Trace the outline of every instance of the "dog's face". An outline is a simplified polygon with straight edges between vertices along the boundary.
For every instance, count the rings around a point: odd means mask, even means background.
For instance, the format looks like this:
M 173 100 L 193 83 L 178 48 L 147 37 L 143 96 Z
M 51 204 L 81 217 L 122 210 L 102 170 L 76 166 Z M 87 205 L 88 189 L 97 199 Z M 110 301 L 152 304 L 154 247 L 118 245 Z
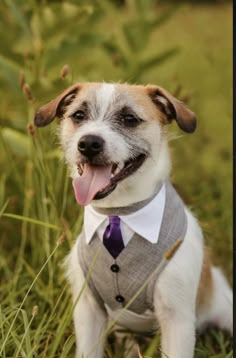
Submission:
M 151 195 L 158 181 L 165 179 L 169 171 L 169 160 L 164 125 L 175 119 L 180 127 L 187 132 L 194 132 L 196 121 L 194 114 L 162 88 L 154 86 L 141 86 L 122 84 L 90 83 L 82 83 L 71 87 L 55 99 L 44 106 L 36 113 L 35 120 L 36 126 L 44 126 L 48 124 L 57 116 L 61 118 L 60 127 L 60 138 L 66 160 L 70 168 L 76 198 L 79 204 L 86 205 L 93 201 L 93 205 L 106 206 L 118 206 L 145 199 L 149 195 Z

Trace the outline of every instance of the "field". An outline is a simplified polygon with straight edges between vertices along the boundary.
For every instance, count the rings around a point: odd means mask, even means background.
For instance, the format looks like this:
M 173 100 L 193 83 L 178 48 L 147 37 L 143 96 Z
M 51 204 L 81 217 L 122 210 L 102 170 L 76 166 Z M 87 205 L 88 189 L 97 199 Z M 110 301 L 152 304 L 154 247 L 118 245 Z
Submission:
M 71 320 L 73 308 L 62 265 L 64 259 L 80 230 L 82 222 L 82 210 L 75 202 L 71 184 L 55 134 L 57 130 L 57 123 L 39 130 L 32 125 L 35 109 L 71 84 L 80 81 L 126 81 L 134 83 L 151 83 L 161 85 L 186 102 L 198 116 L 198 130 L 192 135 L 181 132 L 174 123 L 169 128 L 173 139 L 170 143 L 173 161 L 172 180 L 187 204 L 199 219 L 204 232 L 206 244 L 210 246 L 213 262 L 221 267 L 232 284 L 232 91 L 231 87 L 232 69 L 232 11 L 230 2 L 162 2 L 147 0 L 126 1 L 127 6 L 115 5 L 113 1 L 38 1 L 4 0 L 0 5 L 1 18 L 0 25 L 0 83 L 2 91 L 0 106 L 0 295 L 0 358 L 34 357 L 53 358 L 74 357 L 75 339 Z M 106 348 L 107 356 L 113 358 L 127 357 L 129 352 L 121 353 L 124 345 L 134 345 L 138 356 L 160 358 L 160 337 L 138 337 L 129 333 L 120 343 L 114 339 L 114 332 L 111 332 Z M 212 328 L 205 334 L 197 339 L 195 358 L 233 358 L 231 338 L 225 333 Z

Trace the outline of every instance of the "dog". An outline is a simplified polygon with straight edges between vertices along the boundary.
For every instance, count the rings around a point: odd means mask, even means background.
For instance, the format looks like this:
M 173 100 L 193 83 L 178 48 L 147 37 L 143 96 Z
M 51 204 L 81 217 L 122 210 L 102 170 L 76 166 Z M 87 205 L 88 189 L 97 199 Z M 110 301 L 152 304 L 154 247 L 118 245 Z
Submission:
M 204 246 L 203 235 L 197 220 L 184 204 L 169 181 L 171 161 L 168 149 L 168 138 L 167 124 L 175 121 L 182 130 L 188 133 L 194 132 L 196 125 L 196 115 L 166 90 L 158 86 L 150 85 L 145 86 L 139 85 L 99 83 L 79 83 L 70 87 L 57 97 L 40 108 L 35 114 L 35 126 L 40 127 L 48 125 L 56 117 L 60 118 L 59 135 L 65 159 L 69 167 L 77 202 L 85 208 L 84 227 L 66 260 L 67 274 L 74 300 L 74 320 L 77 350 L 76 357 L 103 358 L 106 328 L 110 319 L 115 319 L 117 323 L 139 332 L 151 331 L 160 328 L 162 357 L 177 358 L 190 358 L 194 356 L 195 332 L 203 330 L 208 325 L 215 325 L 232 333 L 232 291 L 220 269 L 211 265 L 207 251 Z M 182 243 L 172 258 L 159 274 L 155 274 L 164 254 L 178 238 Z M 119 253 L 114 253 L 118 240 L 113 244 L 112 236 L 122 241 Z

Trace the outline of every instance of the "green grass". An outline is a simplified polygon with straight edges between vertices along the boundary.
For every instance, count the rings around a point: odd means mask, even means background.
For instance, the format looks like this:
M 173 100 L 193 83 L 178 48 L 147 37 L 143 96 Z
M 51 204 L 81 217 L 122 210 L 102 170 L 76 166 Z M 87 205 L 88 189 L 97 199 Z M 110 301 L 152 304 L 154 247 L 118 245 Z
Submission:
M 231 135 L 232 131 L 232 96 L 231 83 L 232 71 L 231 48 L 232 44 L 231 31 L 232 25 L 231 4 L 199 5 L 184 3 L 180 6 L 154 5 L 155 1 L 128 1 L 128 9 L 116 8 L 108 1 L 87 1 L 45 2 L 39 6 L 34 0 L 28 2 L 5 0 L 0 5 L 3 16 L 0 23 L 1 44 L 0 63 L 1 67 L 0 82 L 2 93 L 0 107 L 0 233 L 1 244 L 0 259 L 0 357 L 43 357 L 47 358 L 74 357 L 75 340 L 71 318 L 73 308 L 68 287 L 63 274 L 62 263 L 80 230 L 82 222 L 82 210 L 75 203 L 71 185 L 55 135 L 57 123 L 31 134 L 26 129 L 28 123 L 32 122 L 35 109 L 70 84 L 77 81 L 124 81 L 159 84 L 185 99 L 198 116 L 198 130 L 192 135 L 183 134 L 174 123 L 169 129 L 177 139 L 170 142 L 173 160 L 172 180 L 189 206 L 199 219 L 205 235 L 206 242 L 211 248 L 214 263 L 222 267 L 228 278 L 232 282 L 232 211 L 232 167 L 231 163 L 232 151 Z M 160 337 L 141 337 L 129 333 L 118 341 L 112 331 L 106 347 L 108 357 L 120 358 L 126 356 L 123 352 L 124 345 L 131 346 L 144 357 L 160 357 Z M 226 333 L 213 329 L 197 339 L 195 358 L 232 358 L 232 340 Z M 24 71 L 24 79 L 30 86 L 33 96 L 31 101 L 25 85 L 22 91 L 19 83 L 19 73 Z M 69 75 L 64 79 L 59 76 L 62 66 L 69 63 Z M 58 239 L 64 231 L 67 239 L 62 244 L 58 244 Z

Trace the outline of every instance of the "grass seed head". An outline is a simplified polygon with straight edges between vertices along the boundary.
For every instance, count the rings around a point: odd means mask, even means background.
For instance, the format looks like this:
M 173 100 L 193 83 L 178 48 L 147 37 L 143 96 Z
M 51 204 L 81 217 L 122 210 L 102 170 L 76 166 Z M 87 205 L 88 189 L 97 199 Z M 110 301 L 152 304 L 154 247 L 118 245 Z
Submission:
M 32 314 L 34 316 L 36 316 L 38 313 L 38 307 L 36 304 L 34 307 L 33 305 Z
M 164 256 L 166 260 L 170 260 L 173 256 L 180 246 L 182 244 L 183 240 L 179 239 L 178 239 L 164 255 Z
M 24 94 L 28 101 L 31 101 L 29 102 L 33 101 L 33 95 L 30 87 L 29 84 L 25 83 L 24 84 L 22 88 Z
M 60 78 L 64 79 L 69 73 L 69 65 L 65 64 L 62 68 L 60 72 Z
M 60 237 L 59 237 L 57 241 L 57 245 L 62 245 L 67 238 L 65 232 L 63 232 Z
M 36 131 L 36 127 L 31 123 L 28 123 L 27 126 L 27 131 L 29 135 L 33 137 L 34 136 Z

